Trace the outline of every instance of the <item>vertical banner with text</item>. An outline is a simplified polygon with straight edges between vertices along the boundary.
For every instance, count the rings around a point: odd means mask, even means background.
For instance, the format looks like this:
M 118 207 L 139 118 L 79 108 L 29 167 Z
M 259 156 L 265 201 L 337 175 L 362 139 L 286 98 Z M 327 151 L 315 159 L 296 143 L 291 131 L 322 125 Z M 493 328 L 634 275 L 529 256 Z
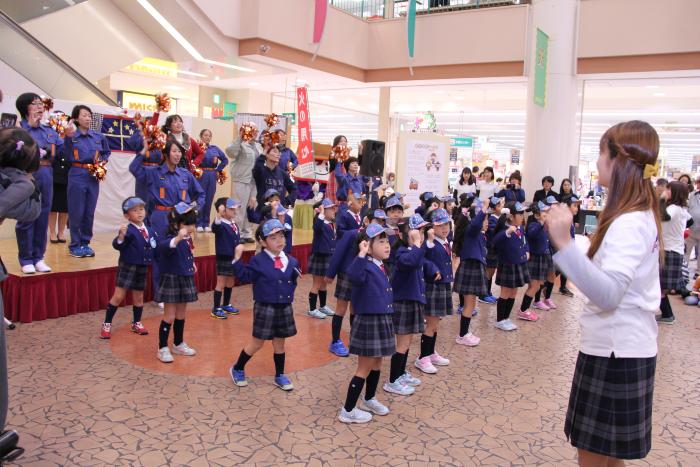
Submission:
M 548 52 L 548 46 L 549 38 L 547 34 L 546 34 L 538 28 L 536 38 L 535 65 L 534 90 L 534 103 L 539 106 L 544 107 L 546 102 L 546 88 L 547 74 Z
M 298 87 L 296 91 L 297 97 L 297 112 L 298 142 L 297 155 L 299 163 L 298 166 L 300 178 L 314 179 L 314 160 L 312 150 L 312 145 L 310 127 L 309 113 L 308 96 L 306 87 Z

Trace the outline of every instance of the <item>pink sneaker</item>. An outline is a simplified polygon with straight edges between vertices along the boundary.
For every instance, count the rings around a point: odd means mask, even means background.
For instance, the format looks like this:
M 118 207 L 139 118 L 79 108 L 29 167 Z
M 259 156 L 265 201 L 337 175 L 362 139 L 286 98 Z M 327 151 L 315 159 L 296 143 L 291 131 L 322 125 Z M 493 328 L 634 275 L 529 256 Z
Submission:
M 459 337 L 456 338 L 456 343 L 458 344 L 467 346 L 472 347 L 477 346 L 480 342 L 480 338 L 476 336 L 471 333 L 467 333 L 466 335 Z
M 518 318 L 523 320 L 530 321 L 537 321 L 538 317 L 538 316 L 534 311 L 528 310 L 523 312 L 523 311 L 518 310 L 517 315 Z
M 424 373 L 429 374 L 434 374 L 438 371 L 433 365 L 431 361 L 431 357 L 427 356 L 419 359 L 415 359 L 414 366 Z
M 551 298 L 549 299 L 547 299 L 543 302 L 551 309 L 557 309 L 557 307 L 556 305 Z
M 441 356 L 436 352 L 430 356 L 430 360 L 433 365 L 436 366 L 445 366 L 449 365 L 450 361 L 450 360 L 446 358 Z
M 534 308 L 545 311 L 548 311 L 550 308 L 546 302 L 547 301 L 540 301 L 533 304 L 533 306 Z

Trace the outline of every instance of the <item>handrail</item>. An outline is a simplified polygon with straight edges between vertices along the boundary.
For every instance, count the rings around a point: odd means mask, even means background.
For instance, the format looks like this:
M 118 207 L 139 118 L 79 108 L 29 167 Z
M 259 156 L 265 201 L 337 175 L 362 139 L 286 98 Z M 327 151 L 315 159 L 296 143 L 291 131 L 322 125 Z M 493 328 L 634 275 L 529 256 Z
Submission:
M 328 0 L 330 5 L 360 18 L 372 20 L 398 18 L 405 16 L 408 3 L 408 0 L 364 0 L 360 1 L 352 0 Z M 495 7 L 519 5 L 531 3 L 531 0 L 417 0 L 417 15 L 438 13 Z
M 40 50 L 52 60 L 59 65 L 74 78 L 80 82 L 94 94 L 103 100 L 106 105 L 119 107 L 117 103 L 67 63 L 54 53 L 42 43 L 29 33 L 20 25 L 4 12 L 0 9 L 0 19 L 34 46 Z M 28 79 L 31 81 L 31 77 L 25 77 Z

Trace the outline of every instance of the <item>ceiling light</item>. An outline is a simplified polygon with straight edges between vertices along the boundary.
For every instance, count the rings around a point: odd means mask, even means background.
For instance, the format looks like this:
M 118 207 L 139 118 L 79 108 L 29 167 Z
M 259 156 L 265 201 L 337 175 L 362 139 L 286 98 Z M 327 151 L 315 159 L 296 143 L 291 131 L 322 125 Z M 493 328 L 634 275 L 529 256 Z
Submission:
M 215 77 L 214 75 L 214 80 L 218 80 L 216 81 L 220 80 L 220 78 L 217 74 Z
M 655 97 L 662 97 L 666 96 L 666 93 L 662 92 L 658 92 L 651 94 Z
M 203 57 L 191 43 L 164 17 L 157 10 L 148 0 L 137 0 L 140 5 L 195 59 L 200 62 L 246 72 L 254 72 L 256 71 L 253 69 L 234 65 L 209 59 Z
M 258 82 L 249 82 L 248 85 L 251 86 L 259 86 L 260 83 Z

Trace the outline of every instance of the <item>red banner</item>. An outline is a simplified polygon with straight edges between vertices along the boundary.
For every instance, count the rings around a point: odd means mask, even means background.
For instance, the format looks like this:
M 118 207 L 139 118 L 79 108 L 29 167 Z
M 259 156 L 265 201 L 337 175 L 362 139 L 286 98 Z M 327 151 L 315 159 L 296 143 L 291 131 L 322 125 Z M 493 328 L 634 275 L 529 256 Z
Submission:
M 314 162 L 311 137 L 309 113 L 308 96 L 306 87 L 298 87 L 296 91 L 297 99 L 297 115 L 298 137 L 298 145 L 297 152 L 299 173 L 300 177 L 314 179 Z

